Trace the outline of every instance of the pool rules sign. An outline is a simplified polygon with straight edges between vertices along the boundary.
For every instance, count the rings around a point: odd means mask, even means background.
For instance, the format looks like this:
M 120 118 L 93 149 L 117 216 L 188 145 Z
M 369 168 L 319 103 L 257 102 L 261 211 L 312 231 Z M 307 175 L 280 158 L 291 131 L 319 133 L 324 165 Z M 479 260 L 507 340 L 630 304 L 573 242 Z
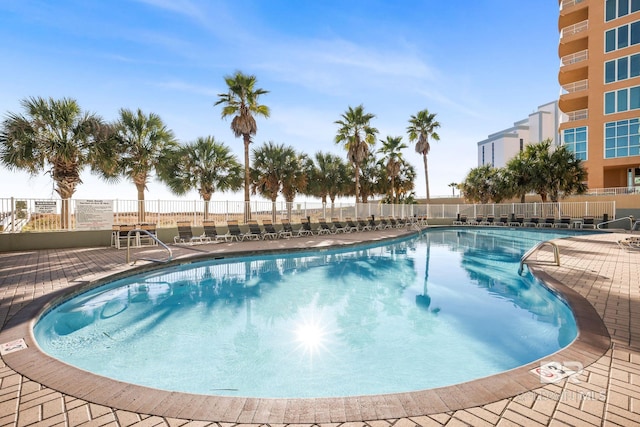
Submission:
M 82 230 L 96 230 L 111 229 L 113 221 L 113 200 L 76 200 L 76 228 Z

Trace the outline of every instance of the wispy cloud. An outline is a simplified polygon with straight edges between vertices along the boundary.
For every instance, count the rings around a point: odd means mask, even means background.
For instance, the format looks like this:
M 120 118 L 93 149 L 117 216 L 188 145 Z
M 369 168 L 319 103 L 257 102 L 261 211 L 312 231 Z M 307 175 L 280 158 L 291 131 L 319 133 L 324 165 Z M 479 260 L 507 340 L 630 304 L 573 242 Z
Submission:
M 177 80 L 169 80 L 171 81 L 158 82 L 152 83 L 152 85 L 158 87 L 166 89 L 202 95 L 209 97 L 214 97 L 221 93 L 221 90 L 205 86 L 191 84 L 183 81 Z

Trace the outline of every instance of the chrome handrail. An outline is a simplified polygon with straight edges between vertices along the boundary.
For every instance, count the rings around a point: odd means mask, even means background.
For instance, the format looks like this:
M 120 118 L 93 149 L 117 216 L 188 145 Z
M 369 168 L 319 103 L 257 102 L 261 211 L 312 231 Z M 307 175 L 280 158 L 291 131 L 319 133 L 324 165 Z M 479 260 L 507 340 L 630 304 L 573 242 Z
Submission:
M 604 222 L 599 223 L 596 227 L 598 229 L 602 229 L 601 225 L 608 225 L 608 224 L 616 222 L 625 220 L 629 220 L 630 228 L 631 231 L 633 231 L 635 227 L 640 221 L 636 221 L 634 224 L 634 217 L 632 216 L 626 216 L 628 217 L 624 217 L 611 220 Z
M 139 260 L 144 260 L 154 262 L 162 263 L 166 263 L 172 260 L 172 250 L 165 244 L 161 241 L 152 233 L 147 230 L 141 229 L 132 229 L 127 234 L 127 256 L 126 260 L 127 264 L 134 265 Z M 169 252 L 169 257 L 165 260 L 159 260 L 148 258 L 137 258 L 134 262 L 130 264 L 130 238 L 132 233 L 139 233 L 141 232 L 147 234 L 151 238 Z
M 554 254 L 554 259 L 555 265 L 560 266 L 560 255 L 558 246 L 554 243 L 550 241 L 544 241 L 539 243 L 535 246 L 527 251 L 521 258 L 518 271 L 518 275 L 522 275 L 524 263 L 530 255 L 542 246 L 547 244 L 552 246 Z

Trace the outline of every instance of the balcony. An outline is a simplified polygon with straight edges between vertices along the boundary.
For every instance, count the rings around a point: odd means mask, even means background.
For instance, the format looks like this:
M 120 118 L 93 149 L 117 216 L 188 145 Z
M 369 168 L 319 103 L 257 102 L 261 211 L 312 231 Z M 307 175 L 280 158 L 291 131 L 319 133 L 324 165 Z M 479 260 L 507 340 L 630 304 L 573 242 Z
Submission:
M 585 61 L 588 59 L 588 50 L 583 50 L 572 54 L 566 55 L 561 58 L 561 66 L 565 66 Z
M 566 27 L 561 30 L 561 38 L 563 38 L 577 34 L 584 31 L 588 30 L 589 26 L 589 20 L 585 20 L 580 22 Z
M 583 2 L 584 0 L 563 0 L 560 5 L 560 9 L 561 11 L 567 8 Z
M 588 117 L 588 109 L 582 109 L 584 110 L 579 110 L 566 113 L 567 115 L 568 122 L 587 119 Z
M 582 80 L 562 85 L 563 93 L 562 91 L 563 94 L 572 93 L 588 90 L 588 79 L 584 79 L 586 80 Z

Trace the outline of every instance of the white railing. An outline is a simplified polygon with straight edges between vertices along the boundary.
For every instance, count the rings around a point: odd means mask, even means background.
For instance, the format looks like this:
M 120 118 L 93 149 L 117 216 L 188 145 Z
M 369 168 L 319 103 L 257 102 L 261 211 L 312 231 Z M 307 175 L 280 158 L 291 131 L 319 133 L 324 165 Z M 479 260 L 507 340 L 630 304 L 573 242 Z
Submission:
M 566 114 L 568 122 L 587 119 L 588 117 L 588 109 L 583 109 L 581 110 L 577 110 Z
M 569 55 L 563 56 L 561 59 L 561 66 L 564 66 L 584 61 L 588 59 L 588 50 L 584 50 Z
M 576 34 L 580 32 L 585 31 L 588 29 L 588 20 L 583 21 L 566 27 L 561 30 L 561 37 L 564 37 Z
M 562 10 L 566 8 L 583 2 L 585 0 L 563 0 L 560 5 L 560 10 Z
M 572 93 L 587 90 L 588 88 L 588 79 L 584 79 L 586 80 L 582 80 L 567 84 L 563 85 L 562 88 L 563 89 L 565 93 Z
M 608 195 L 629 195 L 640 194 L 640 187 L 630 186 L 632 187 L 614 187 L 610 188 L 590 189 L 588 190 L 587 195 L 597 196 Z
M 590 216 L 601 218 L 606 214 L 610 220 L 615 218 L 615 201 L 590 201 L 582 202 L 482 204 L 385 204 L 377 202 L 362 204 L 347 203 L 325 204 L 318 202 L 287 202 L 250 201 L 250 218 L 260 220 L 271 219 L 276 223 L 285 218 L 298 223 L 303 217 L 315 221 L 322 217 L 329 219 L 334 217 L 343 220 L 348 217 L 355 219 L 373 216 L 377 218 L 390 216 L 400 218 L 425 216 L 429 219 L 455 219 L 462 213 L 471 219 L 479 215 L 494 215 L 497 219 L 502 215 L 523 215 L 527 217 L 553 215 L 558 218 L 568 215 L 575 219 Z M 153 223 L 158 228 L 174 227 L 177 221 L 189 221 L 192 225 L 200 226 L 205 218 L 205 207 L 207 208 L 206 218 L 223 225 L 230 219 L 235 219 L 244 224 L 244 201 L 219 201 L 206 203 L 200 200 L 183 201 L 179 200 L 149 200 L 140 202 L 133 200 L 106 200 L 110 210 L 101 213 L 100 221 L 95 221 L 92 227 L 86 227 L 86 213 L 82 210 L 84 201 L 70 200 L 65 230 L 110 229 L 113 224 L 133 224 Z M 62 200 L 54 200 L 9 198 L 0 200 L 0 211 L 5 218 L 15 218 L 1 230 L 6 233 L 53 231 L 62 231 Z M 23 223 L 18 228 L 18 216 Z

